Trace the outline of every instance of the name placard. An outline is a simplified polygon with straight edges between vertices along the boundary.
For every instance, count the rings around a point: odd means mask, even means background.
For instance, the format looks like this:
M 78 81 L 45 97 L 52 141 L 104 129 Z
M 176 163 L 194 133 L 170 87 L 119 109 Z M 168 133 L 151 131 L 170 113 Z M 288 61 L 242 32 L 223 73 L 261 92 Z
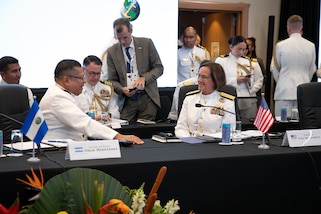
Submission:
M 74 160 L 86 160 L 95 159 L 116 158 L 120 158 L 121 156 L 119 142 L 118 140 L 97 140 L 93 141 L 81 141 L 69 142 L 66 150 L 65 159 L 73 161 Z
M 286 131 L 286 135 L 285 133 L 282 143 L 282 146 L 297 147 L 316 146 L 317 146 L 321 145 L 321 129 L 308 129 L 304 130 L 296 130 Z

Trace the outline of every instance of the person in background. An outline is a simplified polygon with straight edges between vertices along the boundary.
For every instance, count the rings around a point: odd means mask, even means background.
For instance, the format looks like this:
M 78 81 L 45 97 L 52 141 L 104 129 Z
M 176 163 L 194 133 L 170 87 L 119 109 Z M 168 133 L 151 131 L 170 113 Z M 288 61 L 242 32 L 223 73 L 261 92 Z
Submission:
M 198 76 L 198 90 L 190 93 L 184 100 L 182 108 L 175 129 L 175 133 L 176 137 L 181 137 L 200 136 L 208 134 L 212 134 L 221 130 L 222 123 L 227 123 L 231 124 L 231 127 L 235 127 L 236 122 L 236 118 L 235 114 L 228 113 L 223 110 L 226 110 L 235 113 L 235 106 L 234 101 L 227 98 L 228 97 L 217 90 L 226 85 L 226 77 L 222 66 L 213 62 L 208 62 L 201 65 Z M 199 108 L 194 105 L 198 103 L 207 106 L 214 106 L 214 108 L 206 107 L 201 107 Z
M 108 118 L 102 118 L 102 112 L 107 116 L 108 115 L 110 119 L 114 118 L 119 119 L 120 115 L 118 108 L 117 101 L 117 97 L 113 96 L 114 94 L 114 90 L 111 83 L 106 81 L 99 81 L 101 73 L 102 65 L 102 61 L 98 57 L 93 55 L 90 55 L 83 59 L 83 64 L 85 76 L 85 80 L 86 82 L 84 86 L 80 95 L 75 97 L 78 106 L 86 113 L 91 110 L 95 113 L 95 119 L 98 120 L 102 120 L 102 119 L 106 120 Z
M 263 85 L 264 84 L 266 84 L 266 80 L 267 76 L 265 67 L 263 61 L 263 59 L 258 57 L 256 51 L 256 39 L 254 37 L 250 37 L 246 39 L 246 42 L 248 46 L 248 51 L 246 55 L 247 56 L 250 58 L 251 58 L 252 62 L 257 62 L 259 65 L 261 69 L 262 73 L 264 77 Z
M 244 56 L 244 51 L 246 50 L 247 46 L 245 38 L 242 36 L 235 36 L 229 39 L 230 53 L 227 55 L 222 55 L 215 60 L 215 61 L 223 67 L 224 71 L 225 71 L 227 84 L 234 86 L 236 88 L 238 97 L 249 97 L 253 94 L 260 90 L 263 84 L 263 76 L 260 67 L 257 63 L 252 63 L 251 59 Z M 256 114 L 257 107 L 256 102 L 256 96 L 252 99 L 247 98 L 243 99 L 239 98 L 238 103 L 241 115 L 246 118 L 254 118 Z
M 115 38 L 115 36 L 108 42 L 110 43 L 108 43 L 106 48 L 101 57 L 102 65 L 102 73 L 100 77 L 100 80 L 106 81 L 108 80 L 108 76 L 107 59 L 107 49 L 118 42 L 117 38 Z
M 313 43 L 302 37 L 303 19 L 297 15 L 291 15 L 287 21 L 287 32 L 290 37 L 277 43 L 274 49 L 274 54 L 271 63 L 271 71 L 276 82 L 275 93 L 274 91 L 275 109 L 275 116 L 281 116 L 281 108 L 287 108 L 287 115 L 291 115 L 292 108 L 297 108 L 297 86 L 301 84 L 310 82 L 316 70 L 316 66 L 315 62 L 316 56 L 314 43 Z
M 204 49 L 206 55 L 206 59 L 209 59 L 207 60 L 211 59 L 210 53 L 208 51 L 205 47 L 201 45 L 201 38 L 199 34 L 197 34 L 196 37 L 195 45 L 200 48 Z
M 113 22 L 114 33 L 119 42 L 120 43 L 115 44 L 107 50 L 107 60 L 109 81 L 111 81 L 116 93 L 125 99 L 123 107 L 120 114 L 120 118 L 126 120 L 131 123 L 135 122 L 140 119 L 155 121 L 157 112 L 161 106 L 159 93 L 157 84 L 157 80 L 163 73 L 163 66 L 161 60 L 152 40 L 148 38 L 140 38 L 132 36 L 132 26 L 127 18 L 119 18 Z
M 179 83 L 178 84 L 175 89 L 173 96 L 172 104 L 171 109 L 168 115 L 167 119 L 168 119 L 171 121 L 177 121 L 179 113 L 178 110 L 178 104 L 179 94 L 181 87 L 191 85 L 197 85 L 198 83 L 198 76 L 197 76 L 190 78 Z M 205 63 L 207 63 L 211 61 L 209 60 L 205 60 L 201 62 L 200 67 Z
M 253 72 L 253 77 L 252 77 L 254 82 L 254 86 L 252 87 L 257 87 L 258 90 L 251 90 L 250 97 L 257 97 L 257 99 L 250 99 L 250 102 L 252 102 L 251 109 L 252 107 L 252 111 L 256 113 L 259 101 L 260 101 L 261 95 L 261 89 L 263 85 L 263 82 L 261 85 L 263 73 L 255 72 Z M 255 67 L 260 66 L 258 62 L 255 58 L 250 58 L 251 62 L 253 66 L 251 67 Z M 247 56 L 247 54 L 249 50 L 248 45 L 244 51 L 244 56 Z M 264 80 L 263 81 L 264 83 Z
M 177 84 L 187 79 L 197 76 L 199 67 L 201 62 L 206 59 L 207 59 L 205 50 L 202 48 L 198 47 L 195 45 L 197 32 L 196 32 L 195 28 L 194 28 L 190 26 L 186 28 L 185 28 L 183 36 L 183 47 L 178 49 L 177 76 Z
M 144 143 L 141 139 L 133 135 L 123 135 L 91 118 L 76 105 L 75 97 L 80 94 L 85 83 L 84 70 L 79 62 L 71 59 L 66 59 L 59 62 L 55 68 L 54 75 L 56 84 L 49 87 L 45 94 L 41 100 L 39 105 L 47 124 L 49 130 L 43 139 L 72 139 L 76 141 L 80 141 L 84 140 L 88 137 L 95 139 L 105 139 L 109 140 L 113 139 L 120 140 L 129 140 L 134 142 L 132 143 L 140 144 Z
M 20 84 L 21 72 L 21 66 L 19 65 L 19 61 L 15 58 L 11 56 L 5 56 L 0 59 L 0 73 L 2 80 L 1 78 L 0 84 Z M 28 94 L 29 106 L 31 107 L 34 101 L 33 94 L 29 87 L 27 90 Z

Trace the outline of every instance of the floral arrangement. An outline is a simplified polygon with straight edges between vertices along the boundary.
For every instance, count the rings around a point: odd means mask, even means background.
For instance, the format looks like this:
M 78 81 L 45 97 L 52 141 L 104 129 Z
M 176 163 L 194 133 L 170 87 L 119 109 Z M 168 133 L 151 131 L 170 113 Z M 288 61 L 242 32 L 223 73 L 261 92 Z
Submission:
M 131 189 L 121 185 L 119 181 L 107 174 L 98 170 L 83 168 L 74 168 L 53 177 L 45 185 L 41 168 L 39 167 L 40 179 L 36 174 L 31 167 L 32 177 L 26 174 L 27 180 L 17 179 L 19 181 L 40 191 L 40 192 L 29 200 L 34 200 L 33 204 L 25 206 L 19 211 L 20 206 L 18 197 L 12 206 L 8 209 L 0 204 L 0 214 L 22 214 L 26 213 L 31 214 L 35 213 L 58 214 L 145 214 L 174 214 L 180 209 L 178 201 L 173 199 L 168 201 L 163 208 L 159 200 L 150 202 L 144 192 L 144 183 L 137 189 Z M 152 205 L 151 211 L 146 211 L 147 205 Z

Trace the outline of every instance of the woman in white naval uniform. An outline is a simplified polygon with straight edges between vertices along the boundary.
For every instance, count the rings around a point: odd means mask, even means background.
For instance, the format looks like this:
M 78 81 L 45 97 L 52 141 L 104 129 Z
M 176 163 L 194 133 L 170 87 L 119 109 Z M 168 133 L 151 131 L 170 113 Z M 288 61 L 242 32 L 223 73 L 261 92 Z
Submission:
M 175 129 L 175 136 L 180 137 L 201 136 L 205 134 L 212 134 L 221 130 L 222 123 L 230 123 L 231 127 L 235 127 L 236 121 L 235 115 L 222 110 L 226 110 L 235 113 L 235 108 L 234 101 L 229 99 L 222 93 L 217 91 L 226 84 L 226 77 L 223 69 L 219 64 L 212 62 L 208 62 L 201 65 L 198 77 L 198 89 L 185 98 L 183 104 Z M 207 107 L 203 107 L 199 108 L 194 105 L 198 103 L 208 106 L 215 106 L 215 108 Z
M 252 63 L 251 59 L 243 56 L 245 50 L 247 46 L 246 39 L 241 36 L 235 36 L 229 39 L 230 53 L 227 55 L 221 56 L 216 59 L 215 62 L 220 64 L 223 68 L 225 72 L 227 84 L 234 86 L 237 90 L 237 97 L 248 97 L 255 96 L 255 93 L 262 87 L 263 83 L 263 77 L 261 69 L 258 63 Z M 240 114 L 244 117 L 250 118 L 254 118 L 256 113 L 257 107 L 255 98 L 251 99 L 238 99 L 238 105 L 240 110 Z

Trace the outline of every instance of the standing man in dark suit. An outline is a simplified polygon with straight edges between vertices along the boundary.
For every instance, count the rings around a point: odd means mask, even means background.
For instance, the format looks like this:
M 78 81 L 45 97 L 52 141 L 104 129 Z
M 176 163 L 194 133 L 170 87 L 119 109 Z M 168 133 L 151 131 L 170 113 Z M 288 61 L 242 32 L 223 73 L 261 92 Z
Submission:
M 163 74 L 163 66 L 157 51 L 151 39 L 147 38 L 138 38 L 132 36 L 132 26 L 127 18 L 120 18 L 114 21 L 113 25 L 115 37 L 118 39 L 119 43 L 115 44 L 107 50 L 108 79 L 113 83 L 113 85 L 115 92 L 125 99 L 120 117 L 130 122 L 134 122 L 138 119 L 145 119 L 155 121 L 158 108 L 160 108 L 160 100 L 157 82 L 157 78 Z

